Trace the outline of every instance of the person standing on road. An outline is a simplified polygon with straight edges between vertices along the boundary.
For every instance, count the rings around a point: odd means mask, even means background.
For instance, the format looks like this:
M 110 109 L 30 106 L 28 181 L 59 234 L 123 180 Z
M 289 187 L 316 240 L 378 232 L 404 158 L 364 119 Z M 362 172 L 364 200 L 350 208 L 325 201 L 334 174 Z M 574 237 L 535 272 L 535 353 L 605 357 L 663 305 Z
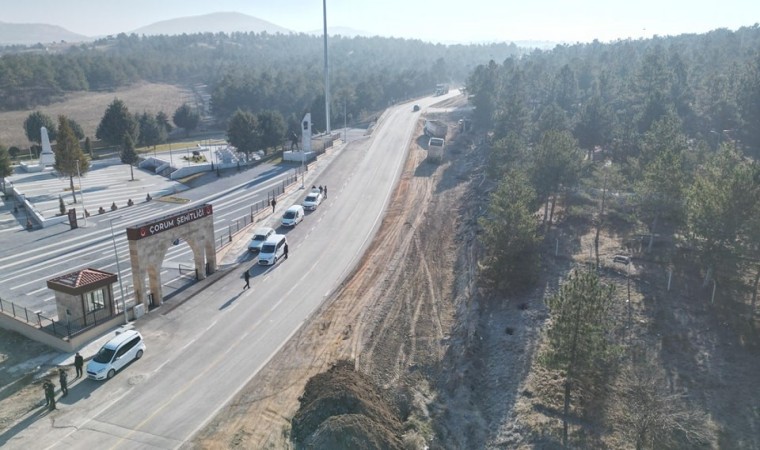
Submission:
M 74 359 L 74 364 L 76 371 L 76 379 L 80 378 L 83 374 L 83 365 L 84 361 L 83 358 L 79 352 L 77 352 Z
M 67 373 L 65 369 L 60 367 L 59 372 L 59 381 L 61 385 L 62 394 L 62 398 L 68 395 L 67 379 Z
M 50 382 L 48 381 L 50 380 L 45 380 L 42 384 L 43 391 L 45 396 L 46 406 L 50 406 L 51 400 L 50 390 L 48 386 Z
M 45 386 L 46 396 L 49 400 L 48 405 L 50 410 L 56 410 L 55 391 L 55 387 L 51 380 L 47 380 Z
M 288 259 L 289 250 L 287 242 L 284 247 L 284 255 L 285 259 Z
M 277 203 L 275 198 L 274 197 L 271 201 L 272 211 L 273 214 L 275 212 L 275 208 L 276 204 Z
M 321 196 L 323 193 L 323 186 L 320 185 L 319 188 L 319 192 Z
M 324 190 L 324 198 L 327 198 L 327 187 L 325 184 L 323 188 Z
M 246 270 L 244 273 L 245 286 L 244 286 L 243 290 L 251 288 L 250 287 L 250 278 L 249 269 L 246 269 Z

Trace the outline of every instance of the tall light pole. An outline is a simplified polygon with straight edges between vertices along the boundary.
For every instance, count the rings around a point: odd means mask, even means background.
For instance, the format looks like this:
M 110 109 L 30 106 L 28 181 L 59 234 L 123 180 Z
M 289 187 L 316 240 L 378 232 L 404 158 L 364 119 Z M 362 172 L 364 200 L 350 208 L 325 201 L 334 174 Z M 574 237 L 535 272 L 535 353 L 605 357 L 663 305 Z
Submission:
M 122 216 L 117 217 L 109 219 L 110 226 L 112 239 L 116 261 L 118 277 L 119 284 L 122 303 L 122 307 L 124 311 L 124 316 L 125 324 L 129 323 L 128 322 L 128 316 L 126 306 L 126 302 L 123 285 L 122 276 L 120 269 L 119 258 L 113 228 L 113 220 L 121 218 Z
M 305 152 L 302 148 L 301 151 L 301 177 L 302 181 L 301 185 L 301 189 L 305 189 L 305 183 L 304 185 L 305 179 Z
M 86 228 L 87 224 L 87 213 L 85 203 L 82 186 L 80 168 L 80 164 L 79 160 L 76 161 L 77 165 L 77 173 L 79 181 L 80 195 L 82 202 L 83 213 L 84 221 L 84 225 Z
M 331 132 L 330 117 L 330 102 L 329 75 L 328 60 L 327 37 L 327 30 L 326 7 L 326 0 L 323 0 L 323 31 L 324 53 L 324 66 L 325 88 L 325 100 L 326 122 L 326 132 L 329 136 Z

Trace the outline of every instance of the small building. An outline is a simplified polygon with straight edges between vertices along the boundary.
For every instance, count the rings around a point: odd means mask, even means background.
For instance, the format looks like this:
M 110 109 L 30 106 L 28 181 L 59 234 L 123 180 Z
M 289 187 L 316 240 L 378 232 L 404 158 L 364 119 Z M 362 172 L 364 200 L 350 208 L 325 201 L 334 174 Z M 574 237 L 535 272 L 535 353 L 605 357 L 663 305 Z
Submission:
M 47 280 L 47 287 L 55 292 L 58 316 L 58 321 L 69 325 L 73 328 L 82 328 L 99 323 L 117 314 L 113 294 L 113 284 L 118 280 L 117 275 L 96 269 L 86 268 Z

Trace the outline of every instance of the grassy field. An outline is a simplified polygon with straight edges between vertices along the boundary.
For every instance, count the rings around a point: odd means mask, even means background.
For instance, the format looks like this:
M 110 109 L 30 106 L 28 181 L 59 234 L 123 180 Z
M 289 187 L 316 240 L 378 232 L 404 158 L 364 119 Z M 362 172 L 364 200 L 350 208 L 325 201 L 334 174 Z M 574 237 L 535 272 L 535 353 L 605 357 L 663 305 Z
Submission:
M 183 102 L 193 103 L 192 92 L 181 87 L 163 84 L 141 83 L 130 87 L 108 92 L 81 92 L 68 95 L 64 101 L 43 106 L 30 110 L 0 112 L 0 144 L 7 146 L 17 146 L 22 149 L 27 149 L 30 144 L 26 137 L 23 126 L 25 120 L 31 112 L 38 110 L 51 117 L 57 122 L 57 116 L 63 114 L 79 123 L 87 136 L 94 137 L 98 125 L 108 105 L 116 98 L 124 101 L 130 112 L 135 113 L 149 112 L 154 114 L 162 110 L 170 117 Z

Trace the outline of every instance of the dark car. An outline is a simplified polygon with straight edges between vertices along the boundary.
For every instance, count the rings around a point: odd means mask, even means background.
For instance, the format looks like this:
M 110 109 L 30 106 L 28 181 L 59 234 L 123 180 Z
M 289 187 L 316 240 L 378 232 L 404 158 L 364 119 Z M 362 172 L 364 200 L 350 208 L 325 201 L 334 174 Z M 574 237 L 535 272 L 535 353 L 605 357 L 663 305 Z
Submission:
M 413 107 L 413 112 L 416 112 L 420 110 L 420 106 L 415 104 Z

